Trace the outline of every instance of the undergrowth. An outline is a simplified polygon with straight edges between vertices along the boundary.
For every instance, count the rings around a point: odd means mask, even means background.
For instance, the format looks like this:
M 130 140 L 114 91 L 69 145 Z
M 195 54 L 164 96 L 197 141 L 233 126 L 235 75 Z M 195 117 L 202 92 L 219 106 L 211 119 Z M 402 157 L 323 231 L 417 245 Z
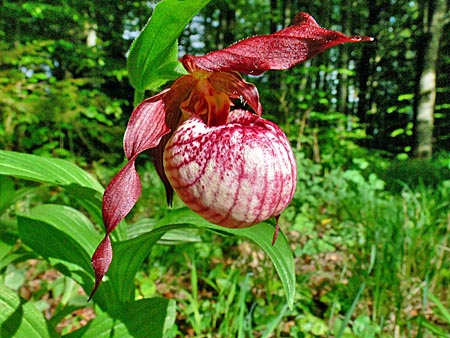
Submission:
M 135 278 L 136 298 L 147 298 L 161 295 L 175 300 L 177 318 L 167 337 L 189 336 L 195 337 L 447 337 L 450 325 L 448 284 L 450 280 L 449 241 L 450 223 L 450 182 L 445 175 L 435 175 L 432 184 L 429 177 L 412 181 L 397 169 L 389 171 L 382 177 L 380 168 L 391 168 L 388 162 L 375 169 L 366 159 L 353 160 L 353 165 L 343 166 L 317 163 L 297 152 L 299 180 L 294 200 L 280 218 L 280 225 L 289 238 L 295 258 L 297 278 L 297 290 L 294 309 L 286 307 L 282 285 L 270 261 L 257 246 L 239 239 L 196 230 L 180 235 L 175 232 L 154 248 Z M 25 249 L 22 253 L 34 259 L 16 265 L 13 260 L 2 266 L 2 282 L 30 301 L 51 319 L 58 306 L 79 304 L 80 289 Z M 171 211 L 163 202 L 164 188 L 158 181 L 154 170 L 149 164 L 140 167 L 144 193 L 130 218 L 142 219 L 129 230 L 132 237 Z M 59 332 L 65 333 L 84 325 L 94 314 L 88 305 L 84 310 L 68 313 Z M 9 236 L 14 240 L 14 211 L 10 208 L 3 210 L 2 222 L 10 224 Z M 26 209 L 27 204 L 48 196 L 37 189 L 31 199 L 16 203 L 15 208 Z M 107 181 L 109 171 L 97 166 L 97 175 Z M 175 209 L 183 204 L 176 199 L 174 203 Z M 429 163 L 421 172 L 429 172 Z
M 179 319 L 173 335 L 186 334 L 191 336 L 220 337 L 232 336 L 250 337 L 289 336 L 310 337 L 335 336 L 364 337 L 393 336 L 395 332 L 401 336 L 432 336 L 450 330 L 450 324 L 429 297 L 430 293 L 447 306 L 450 265 L 448 255 L 449 211 L 449 195 L 450 181 L 442 180 L 431 187 L 423 184 L 411 188 L 398 176 L 396 182 L 402 186 L 402 190 L 394 189 L 367 167 L 360 168 L 361 162 L 356 161 L 355 167 L 350 169 L 329 169 L 298 154 L 299 180 L 296 194 L 291 205 L 283 214 L 280 224 L 289 237 L 295 255 L 297 274 L 297 299 L 295 308 L 291 311 L 284 306 L 280 283 L 272 278 L 274 273 L 270 263 L 256 247 L 230 238 L 210 238 L 211 234 L 200 234 L 203 242 L 175 247 L 159 246 L 152 254 L 148 267 L 149 271 L 159 270 L 159 278 L 154 282 L 178 300 Z M 210 242 L 221 243 L 210 247 Z

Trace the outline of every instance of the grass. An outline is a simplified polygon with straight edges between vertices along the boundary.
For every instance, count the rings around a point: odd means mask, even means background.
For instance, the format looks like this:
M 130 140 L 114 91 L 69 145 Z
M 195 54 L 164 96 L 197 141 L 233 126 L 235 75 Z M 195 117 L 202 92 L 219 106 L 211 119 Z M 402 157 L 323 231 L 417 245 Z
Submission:
M 177 321 L 170 333 L 171 337 L 419 337 L 449 337 L 450 323 L 448 286 L 450 281 L 449 237 L 450 229 L 450 181 L 443 176 L 432 184 L 425 180 L 415 179 L 407 184 L 401 180 L 403 173 L 397 178 L 392 171 L 389 180 L 358 168 L 332 169 L 299 157 L 299 180 L 297 192 L 291 205 L 282 215 L 280 225 L 289 238 L 295 258 L 297 275 L 297 291 L 295 307 L 289 310 L 285 303 L 282 286 L 270 262 L 257 247 L 245 241 L 223 237 L 207 232 L 195 233 L 196 242 L 177 245 L 157 245 L 136 279 L 138 297 L 150 297 L 160 295 L 174 299 L 177 305 Z M 163 188 L 158 182 L 152 169 L 145 168 L 143 195 L 132 216 L 136 220 L 144 218 L 157 219 L 171 210 L 164 205 Z M 43 283 L 38 295 L 47 300 L 51 287 Z M 23 290 L 29 282 L 21 280 Z M 35 292 L 32 301 L 39 301 Z M 6 272 L 15 271 L 11 265 Z M 68 303 L 64 292 L 60 293 Z
M 303 159 L 300 174 L 299 186 L 293 202 L 281 219 L 282 228 L 288 234 L 296 257 L 298 292 L 295 308 L 291 311 L 286 308 L 280 286 L 272 267 L 257 248 L 243 242 L 202 234 L 204 242 L 181 247 L 163 255 L 169 260 L 178 256 L 177 251 L 187 251 L 184 262 L 180 262 L 176 270 L 172 270 L 173 278 L 191 281 L 178 287 L 183 290 L 179 298 L 179 334 L 200 337 L 290 337 L 332 337 L 431 337 L 450 328 L 444 308 L 448 307 L 449 259 L 449 181 L 434 182 L 430 187 L 423 182 L 412 187 L 397 179 L 395 183 L 403 189 L 393 188 L 374 174 L 364 175 L 361 170 L 353 169 L 344 170 L 338 169 L 325 170 L 321 166 Z M 154 254 L 153 260 L 160 260 L 158 248 Z M 187 265 L 190 271 L 182 272 Z

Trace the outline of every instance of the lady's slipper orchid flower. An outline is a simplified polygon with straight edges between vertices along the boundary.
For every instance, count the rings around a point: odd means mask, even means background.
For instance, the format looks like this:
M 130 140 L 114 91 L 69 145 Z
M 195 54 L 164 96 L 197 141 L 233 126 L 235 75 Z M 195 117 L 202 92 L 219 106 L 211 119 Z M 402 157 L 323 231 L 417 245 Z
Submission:
M 247 227 L 272 217 L 277 218 L 291 201 L 296 185 L 296 164 L 287 138 L 277 125 L 262 118 L 262 109 L 256 87 L 242 79 L 238 72 L 257 75 L 269 70 L 286 69 L 306 60 L 327 49 L 341 43 L 371 41 L 369 37 L 349 37 L 341 33 L 321 28 L 311 16 L 305 13 L 299 13 L 293 25 L 273 34 L 248 38 L 222 50 L 215 51 L 200 57 L 186 55 L 180 60 L 189 73 L 177 79 L 170 88 L 142 102 L 132 113 L 124 137 L 124 149 L 128 162 L 107 186 L 103 199 L 103 218 L 107 234 L 93 255 L 92 262 L 95 271 L 96 281 L 91 298 L 108 269 L 112 259 L 112 250 L 109 234 L 131 210 L 141 194 L 141 183 L 135 168 L 135 162 L 138 155 L 147 150 L 151 151 L 156 169 L 166 188 L 167 202 L 171 204 L 174 189 L 188 207 L 212 223 L 227 227 Z M 246 103 L 252 111 L 240 109 L 230 110 L 236 98 Z M 273 236 L 276 240 L 278 225 Z

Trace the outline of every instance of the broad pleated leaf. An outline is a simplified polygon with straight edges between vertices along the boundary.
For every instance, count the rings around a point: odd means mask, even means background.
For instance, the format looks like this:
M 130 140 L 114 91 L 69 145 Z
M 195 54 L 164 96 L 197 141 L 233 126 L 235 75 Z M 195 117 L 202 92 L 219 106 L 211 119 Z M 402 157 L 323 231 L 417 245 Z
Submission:
M 264 222 L 248 228 L 240 229 L 234 229 L 226 228 L 214 225 L 208 222 L 187 208 L 173 210 L 173 211 L 159 222 L 157 228 L 147 233 L 135 238 L 125 241 L 113 243 L 115 258 L 111 265 L 108 275 L 109 279 L 107 283 L 111 283 L 114 289 L 119 290 L 118 294 L 122 297 L 121 301 L 125 301 L 134 297 L 134 282 L 135 275 L 144 260 L 149 254 L 153 246 L 161 237 L 165 233 L 172 230 L 186 228 L 204 228 L 218 233 L 224 235 L 230 235 L 248 238 L 253 241 L 263 249 L 272 261 L 279 275 L 285 290 L 288 304 L 292 309 L 295 292 L 295 277 L 294 262 L 291 250 L 288 242 L 285 236 L 281 232 L 275 244 L 272 247 L 272 239 L 274 232 L 274 224 Z
M 0 175 L 4 175 L 33 181 L 54 184 L 52 185 L 64 186 L 74 184 L 97 191 L 102 193 L 104 189 L 94 178 L 85 171 L 70 162 L 64 160 L 52 158 L 46 158 L 34 155 L 0 150 Z
M 101 235 L 95 230 L 91 222 L 80 212 L 70 207 L 59 205 L 40 205 L 30 210 L 27 214 L 18 215 L 18 224 L 20 239 L 35 252 L 44 258 L 49 260 L 51 264 L 63 274 L 73 279 L 82 286 L 86 293 L 93 288 L 92 269 L 90 262 L 90 256 L 97 244 L 101 239 Z M 114 303 L 114 297 L 111 296 L 112 292 L 109 286 L 105 286 L 102 292 L 98 294 L 96 299 L 97 303 L 105 310 Z
M 172 301 L 168 299 L 159 298 L 144 299 L 127 303 L 122 305 L 114 311 L 108 314 L 105 313 L 100 315 L 91 321 L 85 326 L 65 336 L 67 338 L 79 338 L 83 337 L 110 338 L 113 331 L 114 337 L 129 338 L 146 338 L 150 337 L 155 338 L 162 338 L 167 330 L 173 325 L 175 316 L 170 312 L 173 312 Z M 172 319 L 167 322 L 167 318 Z
M 167 81 L 177 74 L 176 65 L 178 57 L 177 39 L 190 21 L 210 0 L 163 0 L 156 5 L 151 16 L 149 21 L 141 33 L 131 46 L 128 57 L 128 70 L 130 82 L 134 88 L 140 91 L 144 91 L 153 82 L 160 86 L 163 82 L 165 76 Z M 168 65 L 173 65 L 173 75 L 168 71 Z
M 59 337 L 59 336 L 53 328 L 47 323 L 43 314 L 38 310 L 34 306 L 31 302 L 25 302 L 13 291 L 0 284 L 0 337 L 29 338 L 36 338 Z
M 29 154 L 0 150 L 0 175 L 4 175 L 37 182 L 46 183 L 65 188 L 67 192 L 71 195 L 91 214 L 95 221 L 101 224 L 103 221 L 101 215 L 102 197 L 104 189 L 99 182 L 94 179 L 90 174 L 74 164 L 68 161 L 54 158 L 47 158 Z M 124 238 L 125 230 L 115 231 L 115 238 L 118 240 Z
M 247 228 L 235 229 L 227 228 L 215 225 L 208 222 L 189 209 L 183 208 L 173 211 L 160 221 L 159 226 L 170 224 L 174 225 L 179 224 L 191 225 L 211 230 L 220 234 L 224 234 L 248 238 L 260 247 L 270 257 L 281 280 L 286 293 L 287 302 L 290 308 L 294 306 L 295 286 L 295 266 L 292 252 L 289 242 L 281 230 L 276 241 L 272 246 L 272 241 L 275 229 L 275 224 L 274 220 L 269 220 Z

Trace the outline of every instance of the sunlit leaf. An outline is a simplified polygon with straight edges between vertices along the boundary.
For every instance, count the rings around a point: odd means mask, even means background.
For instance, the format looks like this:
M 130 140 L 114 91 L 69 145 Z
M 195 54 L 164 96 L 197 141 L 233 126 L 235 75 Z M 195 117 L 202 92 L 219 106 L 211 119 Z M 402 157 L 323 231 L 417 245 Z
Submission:
M 35 308 L 32 303 L 22 301 L 16 293 L 0 284 L 0 337 L 29 338 L 37 338 L 58 337 L 58 334 L 47 323 L 43 314 Z
M 82 286 L 87 293 L 92 289 L 94 283 L 90 261 L 90 256 L 102 236 L 96 232 L 91 222 L 80 212 L 72 208 L 60 205 L 41 205 L 32 209 L 26 214 L 19 215 L 18 220 L 19 234 L 22 241 L 34 251 L 45 259 L 49 260 L 52 265 L 64 275 L 73 279 Z M 112 291 L 106 286 L 96 297 L 97 302 L 102 308 L 106 309 L 115 303 L 115 298 L 111 295 Z
M 114 337 L 122 337 L 145 338 L 150 337 L 155 338 L 162 337 L 167 326 L 165 325 L 166 317 L 173 318 L 170 312 L 172 307 L 170 299 L 160 298 L 152 298 L 129 302 L 109 314 L 101 314 L 82 328 L 69 334 L 64 336 L 68 338 L 89 337 L 102 337 L 107 338 L 111 337 L 111 333 L 114 332 Z
M 28 154 L 0 150 L 0 175 L 4 175 L 63 187 L 70 194 L 89 212 L 97 223 L 102 224 L 102 220 L 101 213 L 102 197 L 104 189 L 99 182 L 94 179 L 90 174 L 74 164 L 68 161 L 54 158 L 49 158 Z M 123 226 L 118 227 L 112 236 L 115 240 L 126 239 L 126 234 L 125 223 L 122 221 Z
M 173 211 L 160 221 L 159 226 L 170 224 L 184 224 L 189 227 L 196 226 L 214 231 L 218 233 L 231 235 L 248 238 L 262 248 L 272 261 L 285 289 L 287 301 L 290 308 L 292 308 L 294 303 L 295 287 L 295 268 L 293 256 L 288 240 L 281 231 L 276 242 L 273 246 L 272 242 L 275 226 L 275 222 L 270 223 L 266 221 L 250 227 L 239 229 L 226 228 L 209 223 L 189 209 L 183 208 Z
M 208 222 L 187 208 L 173 210 L 173 211 L 159 222 L 157 228 L 147 233 L 126 241 L 113 243 L 114 255 L 114 259 L 108 272 L 109 280 L 103 284 L 111 283 L 120 296 L 122 301 L 128 300 L 134 298 L 134 278 L 136 273 L 144 260 L 149 254 L 154 244 L 160 239 L 162 235 L 169 231 L 182 228 L 204 228 L 223 235 L 231 235 L 245 237 L 253 241 L 262 248 L 271 259 L 279 275 L 285 290 L 288 304 L 292 309 L 293 305 L 295 292 L 295 273 L 293 256 L 288 242 L 284 234 L 280 233 L 274 246 L 271 245 L 274 231 L 274 224 L 264 222 L 248 228 L 240 229 L 230 229 L 214 225 Z
M 187 1 L 179 0 L 163 0 L 156 5 L 149 21 L 141 33 L 131 46 L 128 57 L 128 69 L 130 82 L 134 88 L 140 91 L 144 91 L 152 83 L 158 80 L 157 85 L 161 85 L 163 82 L 162 74 L 167 80 L 176 75 L 177 69 L 178 56 L 177 39 L 190 21 L 210 0 L 191 0 Z M 169 71 L 172 66 L 173 72 Z
M 53 158 L 47 158 L 29 154 L 0 150 L 0 175 L 4 175 L 34 181 L 48 183 L 61 186 L 74 184 L 100 192 L 103 192 L 103 187 L 90 175 L 85 171 L 70 162 L 64 160 Z

